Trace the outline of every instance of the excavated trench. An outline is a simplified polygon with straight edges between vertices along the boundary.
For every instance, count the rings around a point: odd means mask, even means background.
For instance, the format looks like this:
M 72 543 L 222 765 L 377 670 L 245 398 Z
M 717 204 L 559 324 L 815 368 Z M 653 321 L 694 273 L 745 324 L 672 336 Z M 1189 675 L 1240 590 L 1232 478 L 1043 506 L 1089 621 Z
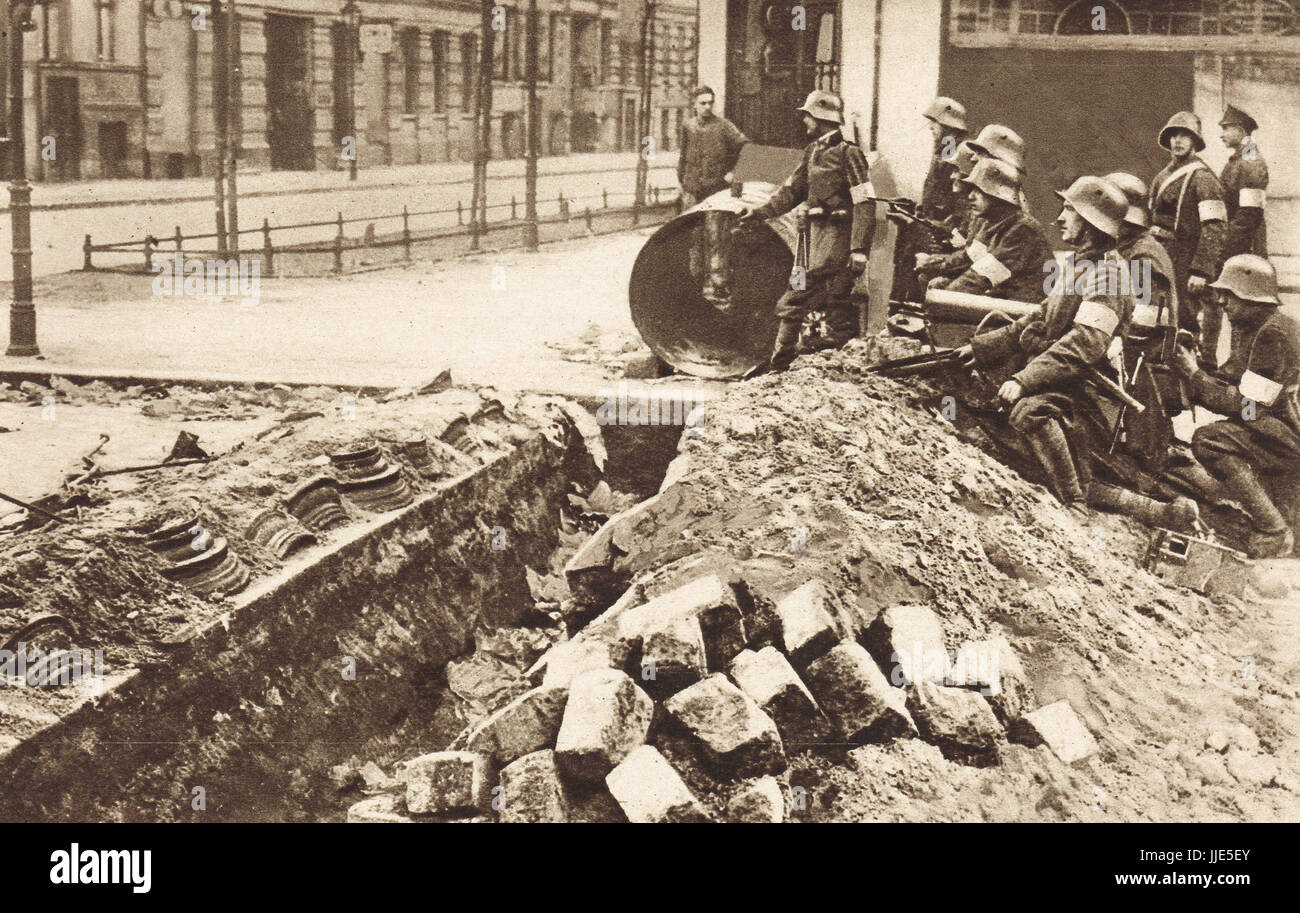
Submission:
M 353 530 L 305 566 L 297 565 L 247 591 L 227 614 L 180 639 L 166 660 L 107 677 L 105 692 L 10 749 L 0 766 L 0 818 L 12 821 L 341 820 L 349 803 L 332 772 L 375 762 L 385 769 L 414 752 L 442 749 L 459 728 L 446 678 L 447 663 L 473 651 L 475 630 L 550 623 L 536 608 L 527 577 L 550 563 L 563 535 L 557 519 L 574 490 L 588 491 L 601 478 L 579 428 L 569 423 L 560 436 L 539 433 L 455 482 Z M 614 489 L 641 498 L 654 493 L 675 450 L 681 426 L 612 426 L 601 429 L 608 456 L 602 477 Z

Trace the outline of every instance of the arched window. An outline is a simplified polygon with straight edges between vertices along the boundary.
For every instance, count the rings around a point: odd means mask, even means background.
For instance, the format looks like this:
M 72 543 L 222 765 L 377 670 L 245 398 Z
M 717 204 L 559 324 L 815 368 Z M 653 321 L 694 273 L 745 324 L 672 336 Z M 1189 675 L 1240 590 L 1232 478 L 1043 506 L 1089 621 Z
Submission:
M 1111 0 L 1077 0 L 1061 13 L 1056 22 L 1054 32 L 1059 35 L 1124 34 L 1129 34 L 1131 30 L 1128 14 L 1120 4 Z M 1104 23 L 1104 29 L 1097 26 Z

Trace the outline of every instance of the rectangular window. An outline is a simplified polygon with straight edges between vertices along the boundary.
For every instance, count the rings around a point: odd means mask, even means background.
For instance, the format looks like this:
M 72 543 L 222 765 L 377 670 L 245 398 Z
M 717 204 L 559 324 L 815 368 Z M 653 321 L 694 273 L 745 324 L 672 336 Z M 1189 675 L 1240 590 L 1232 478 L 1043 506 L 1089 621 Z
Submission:
M 543 72 L 546 80 L 555 81 L 555 61 L 559 52 L 558 34 L 561 17 L 558 13 L 551 13 L 549 17 L 548 38 L 547 45 L 546 66 Z
M 407 28 L 402 30 L 401 41 L 403 60 L 403 113 L 409 115 L 418 113 L 419 107 L 419 32 L 417 28 Z
M 612 31 L 613 21 L 603 18 L 600 23 L 600 33 L 598 83 L 603 85 L 612 81 L 610 63 L 612 51 Z
M 509 69 L 509 58 L 510 38 L 515 30 L 513 20 L 515 13 L 513 9 L 505 8 L 504 29 L 495 33 L 493 41 L 494 45 L 493 74 L 494 79 L 500 81 L 508 81 L 510 76 Z
M 477 35 L 470 33 L 461 35 L 460 40 L 461 74 L 461 104 L 462 110 L 468 112 L 474 108 L 477 77 Z
M 113 61 L 114 57 L 115 36 L 114 22 L 115 10 L 113 0 L 98 0 L 97 11 L 97 30 L 96 41 L 97 55 L 100 60 Z
M 445 113 L 447 104 L 448 61 L 450 41 L 450 34 L 444 31 L 435 31 L 431 38 L 433 81 L 433 107 L 435 113 Z

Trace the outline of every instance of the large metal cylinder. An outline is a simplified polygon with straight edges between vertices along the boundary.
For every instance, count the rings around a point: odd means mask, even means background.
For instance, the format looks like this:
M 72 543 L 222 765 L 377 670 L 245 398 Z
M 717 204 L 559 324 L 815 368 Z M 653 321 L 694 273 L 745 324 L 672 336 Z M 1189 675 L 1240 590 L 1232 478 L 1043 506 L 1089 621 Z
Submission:
M 789 288 L 796 238 L 793 214 L 733 232 L 742 205 L 757 205 L 767 200 L 773 185 L 755 181 L 739 199 L 723 190 L 662 226 L 647 240 L 634 265 L 628 290 L 632 319 L 643 340 L 658 357 L 681 372 L 705 378 L 734 378 L 767 361 L 773 347 L 778 323 L 773 311 L 777 299 Z M 724 311 L 703 298 L 701 281 L 690 272 L 690 251 L 696 231 L 705 233 L 705 219 L 708 212 L 719 213 L 730 282 L 731 304 Z

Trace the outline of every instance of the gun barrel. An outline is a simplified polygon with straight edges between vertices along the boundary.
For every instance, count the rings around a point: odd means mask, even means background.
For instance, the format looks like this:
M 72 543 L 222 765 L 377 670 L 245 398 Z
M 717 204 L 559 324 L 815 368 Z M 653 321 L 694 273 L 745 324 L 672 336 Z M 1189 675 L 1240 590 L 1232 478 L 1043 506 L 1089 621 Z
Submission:
M 1006 299 L 930 288 L 925 295 L 926 313 L 933 320 L 975 324 L 991 312 L 1000 312 L 1013 319 L 1035 313 L 1038 309 L 1038 305 Z

